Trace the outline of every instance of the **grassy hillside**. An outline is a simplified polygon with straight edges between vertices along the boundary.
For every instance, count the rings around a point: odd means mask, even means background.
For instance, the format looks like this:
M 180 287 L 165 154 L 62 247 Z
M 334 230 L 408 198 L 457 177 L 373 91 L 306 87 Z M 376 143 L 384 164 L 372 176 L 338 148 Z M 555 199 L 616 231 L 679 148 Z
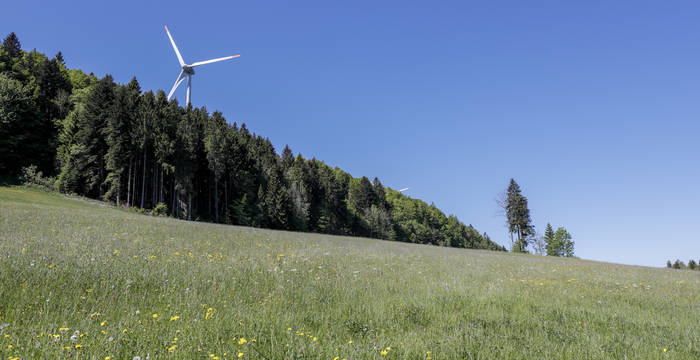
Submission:
M 0 187 L 0 353 L 3 359 L 70 358 L 87 359 L 177 358 L 184 359 L 339 359 L 652 358 L 700 358 L 700 273 L 630 266 L 575 260 L 446 248 L 373 240 L 265 230 L 182 221 L 139 215 L 99 203 L 21 188 Z

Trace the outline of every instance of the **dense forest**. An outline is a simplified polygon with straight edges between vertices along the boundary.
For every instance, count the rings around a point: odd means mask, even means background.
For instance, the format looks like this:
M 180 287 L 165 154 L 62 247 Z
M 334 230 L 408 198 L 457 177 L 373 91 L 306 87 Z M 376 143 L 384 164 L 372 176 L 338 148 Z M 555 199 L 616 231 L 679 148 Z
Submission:
M 244 124 L 228 123 L 220 112 L 209 113 L 206 108 L 183 108 L 174 100 L 169 102 L 163 90 L 143 92 L 135 78 L 125 85 L 116 83 L 110 75 L 100 78 L 77 69 L 68 69 L 60 52 L 52 59 L 37 51 L 23 51 L 16 35 L 12 33 L 4 39 L 0 53 L 0 174 L 25 177 L 30 180 L 42 182 L 57 190 L 112 202 L 118 205 L 185 219 L 299 231 L 362 236 L 416 243 L 467 248 L 506 250 L 472 227 L 461 222 L 453 215 L 447 216 L 436 207 L 383 186 L 379 179 L 356 178 L 338 168 L 332 168 L 315 158 L 307 159 L 286 147 L 278 154 L 269 140 L 250 132 Z

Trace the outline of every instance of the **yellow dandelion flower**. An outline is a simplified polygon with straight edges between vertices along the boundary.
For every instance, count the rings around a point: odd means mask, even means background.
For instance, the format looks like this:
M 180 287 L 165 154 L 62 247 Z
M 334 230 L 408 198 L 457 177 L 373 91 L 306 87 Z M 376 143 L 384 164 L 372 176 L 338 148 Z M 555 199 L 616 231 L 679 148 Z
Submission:
M 107 356 L 103 359 L 106 360 L 111 360 L 111 357 L 109 356 Z
M 155 314 L 155 313 L 151 316 L 155 319 L 157 319 L 158 318 L 158 314 Z
M 79 349 L 83 347 L 81 344 L 76 344 L 75 347 L 75 349 Z
M 317 337 L 313 337 L 312 339 L 315 343 L 317 341 Z
M 383 356 L 385 356 L 389 353 L 385 350 L 383 350 L 379 353 Z
M 64 332 L 69 330 L 70 329 L 66 327 L 62 327 L 58 329 L 60 330 L 58 331 Z
M 106 321 L 102 321 L 100 324 L 100 326 L 105 326 L 105 325 L 107 321 L 105 320 Z
M 666 352 L 669 350 L 666 348 L 664 348 L 663 351 Z
M 244 355 L 245 354 L 241 352 L 240 351 L 237 355 L 238 358 L 242 358 Z
M 177 316 L 172 316 L 170 319 L 170 321 L 175 321 L 179 319 L 180 317 L 176 315 Z
M 177 345 L 172 345 L 172 346 L 168 348 L 169 353 L 170 352 L 174 352 L 174 351 L 177 347 Z
M 248 341 L 244 338 L 240 338 L 238 341 L 238 344 L 241 345 L 248 343 L 246 342 Z

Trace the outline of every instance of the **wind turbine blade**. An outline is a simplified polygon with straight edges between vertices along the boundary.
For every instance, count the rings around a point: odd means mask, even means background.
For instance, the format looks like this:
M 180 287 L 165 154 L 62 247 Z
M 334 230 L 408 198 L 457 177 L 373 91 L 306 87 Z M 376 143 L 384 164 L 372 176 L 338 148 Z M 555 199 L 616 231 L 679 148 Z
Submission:
M 235 55 L 226 57 L 219 58 L 198 62 L 196 62 L 190 65 L 190 67 L 194 67 L 211 63 L 222 61 L 235 58 L 240 57 L 240 55 Z
M 184 75 L 184 71 L 181 71 L 175 83 L 167 97 L 168 101 L 170 100 L 173 94 L 179 85 L 181 84 L 185 77 L 182 75 Z
M 176 54 L 178 59 L 181 66 L 183 66 L 186 64 L 185 63 L 173 39 L 167 27 L 168 26 L 164 26 L 167 34 L 169 38 L 173 48 Z
M 411 187 L 407 187 L 399 190 L 396 191 L 401 192 L 411 189 Z

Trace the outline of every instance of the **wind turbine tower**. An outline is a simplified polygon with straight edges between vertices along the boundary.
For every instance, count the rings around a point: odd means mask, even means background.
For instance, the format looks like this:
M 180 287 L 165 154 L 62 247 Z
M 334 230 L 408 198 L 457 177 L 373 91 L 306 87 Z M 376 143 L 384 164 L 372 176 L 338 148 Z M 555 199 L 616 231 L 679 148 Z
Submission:
M 186 106 L 189 106 L 191 102 L 191 92 L 192 76 L 195 72 L 193 68 L 203 65 L 240 57 L 240 55 L 236 55 L 224 57 L 203 61 L 197 62 L 190 64 L 185 63 L 166 25 L 165 29 L 181 66 L 181 71 L 172 88 L 168 96 L 168 101 L 169 101 L 177 88 L 184 80 L 186 76 L 187 80 L 187 89 Z

